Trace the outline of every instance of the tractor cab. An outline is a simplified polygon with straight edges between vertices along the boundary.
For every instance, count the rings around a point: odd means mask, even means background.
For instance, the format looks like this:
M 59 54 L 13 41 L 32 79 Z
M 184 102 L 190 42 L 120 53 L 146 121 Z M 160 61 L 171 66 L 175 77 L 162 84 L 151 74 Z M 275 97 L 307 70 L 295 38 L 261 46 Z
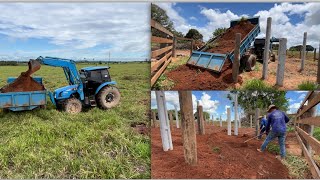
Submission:
M 98 83 L 100 84 L 106 82 L 110 82 L 111 80 L 111 78 L 109 72 L 110 67 L 106 66 L 101 66 L 99 67 L 87 67 L 80 69 L 80 75 L 82 82 L 87 82 Z

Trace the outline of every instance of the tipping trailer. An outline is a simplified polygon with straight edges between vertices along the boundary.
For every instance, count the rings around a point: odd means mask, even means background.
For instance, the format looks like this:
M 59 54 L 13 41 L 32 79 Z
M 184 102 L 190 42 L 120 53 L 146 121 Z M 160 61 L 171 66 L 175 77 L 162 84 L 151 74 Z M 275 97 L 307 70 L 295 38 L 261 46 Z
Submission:
M 232 51 L 228 53 L 224 54 L 216 53 L 204 52 L 207 50 L 208 44 L 213 44 L 219 40 L 223 34 L 221 34 L 210 41 L 202 47 L 197 51 L 193 51 L 186 65 L 191 65 L 211 70 L 220 73 L 222 68 L 228 58 L 232 63 L 234 59 L 234 47 L 231 47 Z M 253 42 L 260 32 L 259 17 L 255 17 L 246 19 L 252 24 L 255 25 L 251 31 L 242 39 L 240 46 L 240 55 L 241 59 L 240 61 L 240 65 L 242 68 L 241 64 L 244 64 L 246 70 L 251 70 L 254 65 L 256 60 L 255 57 L 251 56 L 249 51 L 252 42 Z M 230 29 L 237 25 L 241 20 L 242 19 L 236 20 L 230 22 L 230 26 L 226 32 Z
M 47 91 L 44 87 L 44 90 L 40 91 L 20 92 L 16 92 L 0 93 L 0 109 L 4 109 L 8 110 L 15 111 L 34 110 L 33 109 L 45 107 L 47 99 Z M 7 82 L 8 84 L 12 83 L 16 78 L 12 77 L 8 77 Z M 34 77 L 33 79 L 39 83 L 42 84 L 42 78 L 40 77 Z

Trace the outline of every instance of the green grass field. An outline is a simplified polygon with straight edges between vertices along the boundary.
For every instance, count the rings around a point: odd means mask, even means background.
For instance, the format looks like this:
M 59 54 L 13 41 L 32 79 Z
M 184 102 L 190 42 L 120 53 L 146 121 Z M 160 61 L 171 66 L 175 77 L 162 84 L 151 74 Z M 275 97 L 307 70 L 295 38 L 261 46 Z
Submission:
M 111 64 L 110 74 L 113 80 L 117 81 L 121 94 L 121 98 L 120 105 L 115 108 L 105 111 L 95 108 L 85 109 L 85 111 L 76 115 L 71 115 L 56 110 L 49 100 L 47 109 L 41 109 L 32 111 L 18 112 L 4 112 L 0 110 L 0 178 L 98 178 L 150 178 L 150 137 L 139 134 L 130 127 L 131 123 L 138 122 L 148 123 L 149 99 L 150 82 L 149 75 L 150 63 L 130 63 L 126 64 Z M 62 69 L 44 66 L 33 75 L 43 77 L 44 83 L 48 90 L 53 90 L 62 86 L 67 85 Z M 0 66 L 0 87 L 6 84 L 6 79 L 11 76 L 15 77 L 27 69 L 27 66 Z M 77 67 L 79 68 L 93 65 L 82 64 Z

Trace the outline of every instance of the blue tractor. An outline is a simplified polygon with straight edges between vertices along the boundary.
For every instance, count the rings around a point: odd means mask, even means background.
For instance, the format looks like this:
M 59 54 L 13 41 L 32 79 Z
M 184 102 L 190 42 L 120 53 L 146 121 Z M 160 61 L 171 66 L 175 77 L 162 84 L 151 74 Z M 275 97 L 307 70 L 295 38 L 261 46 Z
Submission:
M 113 107 L 119 104 L 120 98 L 120 92 L 116 86 L 115 88 L 116 82 L 111 80 L 109 72 L 110 67 L 106 66 L 102 66 L 88 67 L 83 68 L 78 71 L 74 60 L 51 57 L 43 57 L 39 56 L 36 60 L 30 60 L 32 65 L 32 69 L 39 69 L 40 64 L 56 67 L 62 67 L 69 85 L 67 86 L 56 89 L 53 93 L 49 91 L 49 95 L 52 102 L 57 108 L 65 111 L 69 113 L 75 114 L 81 112 L 84 106 L 97 106 L 102 109 L 108 109 Z

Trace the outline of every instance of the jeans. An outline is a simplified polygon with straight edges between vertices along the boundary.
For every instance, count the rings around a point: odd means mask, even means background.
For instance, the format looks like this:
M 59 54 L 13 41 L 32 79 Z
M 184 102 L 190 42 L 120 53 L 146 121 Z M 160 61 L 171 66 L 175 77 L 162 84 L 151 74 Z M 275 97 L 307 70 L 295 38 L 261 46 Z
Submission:
M 260 133 L 258 137 L 258 139 L 261 139 L 262 137 L 262 132 L 263 134 L 266 130 L 266 128 L 264 126 L 260 131 Z
M 286 155 L 285 145 L 285 141 L 286 133 L 284 132 L 274 132 L 270 131 L 268 135 L 261 147 L 261 150 L 264 151 L 269 143 L 275 138 L 277 137 L 278 138 L 278 142 L 280 146 L 280 154 L 283 159 Z

